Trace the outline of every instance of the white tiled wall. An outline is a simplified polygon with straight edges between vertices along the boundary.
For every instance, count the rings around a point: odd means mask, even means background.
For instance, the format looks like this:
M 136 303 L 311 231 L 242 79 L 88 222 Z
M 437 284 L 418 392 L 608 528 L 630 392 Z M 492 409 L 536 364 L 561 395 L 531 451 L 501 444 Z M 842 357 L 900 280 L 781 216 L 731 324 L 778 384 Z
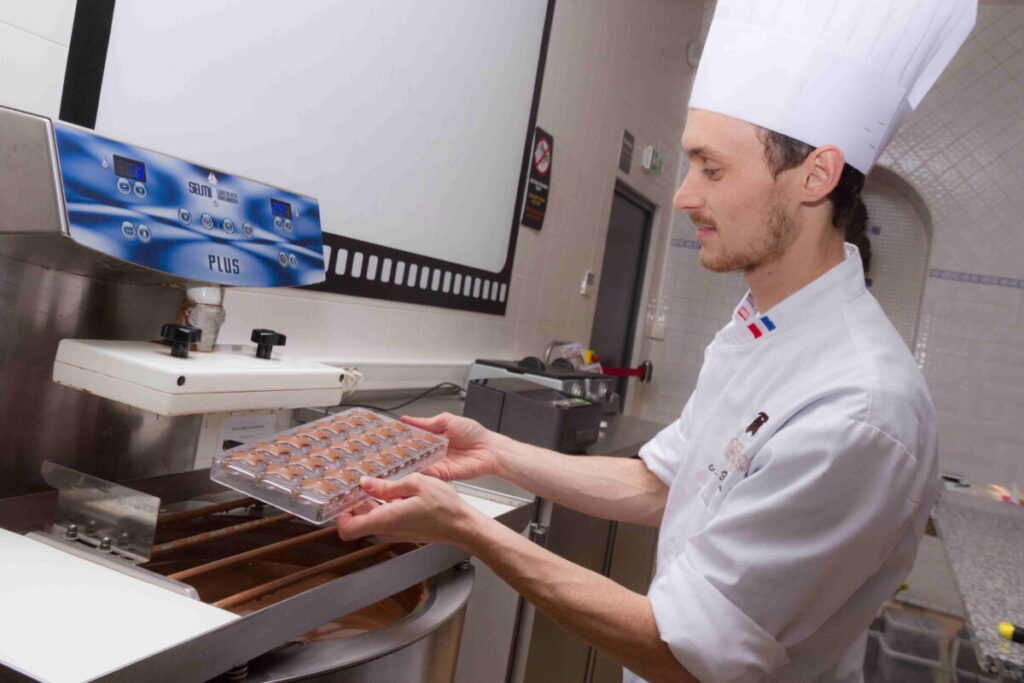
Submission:
M 74 10 L 76 0 L 0 0 L 0 104 L 56 117 L 58 113 Z
M 872 247 L 872 260 L 868 274 L 869 289 L 910 348 L 914 348 L 919 318 L 921 300 L 927 276 L 930 249 L 929 232 L 925 217 L 919 214 L 914 202 L 903 193 L 904 188 L 912 192 L 912 188 L 895 187 L 885 181 L 885 175 L 874 171 L 869 178 L 862 196 L 869 216 L 868 229 Z
M 976 30 L 937 85 L 897 135 L 880 162 L 913 186 L 931 214 L 933 236 L 915 349 L 940 415 L 940 453 L 943 470 L 967 474 L 973 481 L 1024 485 L 1024 272 L 1024 5 L 981 5 Z M 657 344 L 651 356 L 656 368 L 654 383 L 645 388 L 642 415 L 661 420 L 674 419 L 695 383 L 704 348 L 746 288 L 739 276 L 709 274 L 700 268 L 693 245 L 693 227 L 680 215 L 673 223 L 673 243 L 666 266 L 663 294 L 669 313 L 666 340 Z

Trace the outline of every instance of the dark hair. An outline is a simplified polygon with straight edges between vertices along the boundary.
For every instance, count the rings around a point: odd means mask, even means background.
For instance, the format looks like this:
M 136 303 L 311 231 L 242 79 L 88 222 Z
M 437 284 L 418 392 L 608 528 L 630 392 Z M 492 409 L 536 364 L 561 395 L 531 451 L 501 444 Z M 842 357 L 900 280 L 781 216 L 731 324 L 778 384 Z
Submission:
M 790 137 L 764 128 L 759 128 L 759 135 L 765 147 L 765 158 L 771 172 L 776 176 L 801 164 L 815 148 L 810 145 Z M 850 222 L 856 208 L 865 180 L 865 175 L 847 163 L 844 167 L 839 181 L 827 198 L 833 203 L 832 225 L 838 230 L 843 230 Z
M 868 223 L 868 215 L 866 207 L 862 199 L 858 196 L 848 222 L 844 225 L 845 241 L 857 246 L 861 257 L 863 269 L 866 275 L 869 271 L 872 257 L 871 244 L 867 231 Z

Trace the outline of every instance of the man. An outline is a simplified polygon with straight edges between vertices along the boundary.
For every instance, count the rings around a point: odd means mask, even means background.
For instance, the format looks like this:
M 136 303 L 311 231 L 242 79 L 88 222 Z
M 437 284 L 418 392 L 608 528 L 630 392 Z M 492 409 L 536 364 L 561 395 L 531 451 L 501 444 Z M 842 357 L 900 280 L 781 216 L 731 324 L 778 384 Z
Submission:
M 694 88 L 682 144 L 691 166 L 673 201 L 696 225 L 702 266 L 718 271 L 742 271 L 750 291 L 708 348 L 698 383 L 680 418 L 642 448 L 638 459 L 570 457 L 513 441 L 451 414 L 407 421 L 450 438 L 448 458 L 429 473 L 391 482 L 366 479 L 363 488 L 388 504 L 338 518 L 339 533 L 347 539 L 369 534 L 461 544 L 554 620 L 618 661 L 633 675 L 652 681 L 859 681 L 864 632 L 877 610 L 908 573 L 935 494 L 935 413 L 913 358 L 865 287 L 857 249 L 843 244 L 842 228 L 855 208 L 863 178 L 900 120 L 923 96 L 973 25 L 974 8 L 969 0 L 720 0 Z M 646 597 L 548 552 L 468 507 L 440 480 L 463 479 L 496 475 L 558 504 L 604 518 L 660 527 L 657 573 Z

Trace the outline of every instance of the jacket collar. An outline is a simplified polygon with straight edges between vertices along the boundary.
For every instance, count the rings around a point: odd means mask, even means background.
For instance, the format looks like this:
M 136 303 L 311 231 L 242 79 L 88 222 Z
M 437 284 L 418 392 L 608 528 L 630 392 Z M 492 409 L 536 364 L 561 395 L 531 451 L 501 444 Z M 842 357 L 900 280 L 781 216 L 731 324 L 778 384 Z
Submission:
M 856 247 L 850 244 L 844 244 L 845 257 L 843 261 L 765 313 L 756 311 L 750 291 L 746 293 L 735 309 L 731 320 L 716 336 L 717 341 L 729 344 L 736 344 L 760 341 L 813 320 L 866 292 L 863 270 L 859 253 Z

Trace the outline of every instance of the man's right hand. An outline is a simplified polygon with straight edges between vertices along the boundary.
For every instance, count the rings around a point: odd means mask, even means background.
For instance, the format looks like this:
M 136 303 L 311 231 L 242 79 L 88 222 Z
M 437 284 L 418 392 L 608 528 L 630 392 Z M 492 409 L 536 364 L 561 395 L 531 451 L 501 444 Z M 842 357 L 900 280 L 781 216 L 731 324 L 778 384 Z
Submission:
M 424 471 L 424 474 L 431 475 L 446 481 L 471 479 L 482 476 L 499 474 L 497 447 L 502 437 L 487 429 L 474 420 L 448 413 L 444 413 L 431 418 L 422 418 L 403 416 L 402 421 L 418 428 L 444 436 L 449 441 L 447 455 L 443 461 Z

